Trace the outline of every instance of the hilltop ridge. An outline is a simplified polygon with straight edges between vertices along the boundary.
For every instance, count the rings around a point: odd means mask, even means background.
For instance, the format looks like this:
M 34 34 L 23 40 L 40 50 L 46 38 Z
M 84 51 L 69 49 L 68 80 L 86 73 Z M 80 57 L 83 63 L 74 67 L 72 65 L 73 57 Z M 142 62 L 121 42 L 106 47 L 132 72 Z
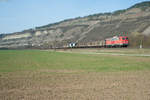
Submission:
M 25 30 L 21 32 L 18 32 L 10 34 L 4 34 L 0 35 L 0 48 L 53 48 L 54 46 L 59 47 L 60 47 L 67 43 L 72 42 L 83 42 L 96 41 L 105 40 L 103 39 L 116 35 L 120 35 L 118 34 L 123 32 L 128 34 L 125 35 L 129 36 L 130 40 L 130 46 L 133 47 L 137 47 L 139 44 L 139 40 L 143 40 L 144 41 L 144 45 L 145 47 L 149 47 L 150 43 L 150 1 L 146 1 L 146 2 L 139 3 L 134 5 L 129 8 L 123 10 L 119 10 L 111 13 L 107 12 L 108 13 L 101 13 L 87 16 L 83 17 L 73 18 L 75 19 L 69 19 L 59 22 L 42 26 L 38 27 L 34 29 Z

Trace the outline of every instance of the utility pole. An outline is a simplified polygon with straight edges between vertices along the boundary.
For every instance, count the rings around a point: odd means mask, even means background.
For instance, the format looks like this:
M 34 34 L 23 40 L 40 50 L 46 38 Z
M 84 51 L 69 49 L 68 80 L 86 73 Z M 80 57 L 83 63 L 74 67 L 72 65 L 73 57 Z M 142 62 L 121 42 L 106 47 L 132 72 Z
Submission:
M 142 38 L 140 44 L 140 49 L 144 48 L 143 47 L 143 43 Z
M 55 36 L 54 45 L 54 51 L 56 51 L 57 40 L 57 36 Z
M 144 37 L 143 35 L 140 35 L 140 39 L 141 37 L 140 42 L 140 49 L 144 48 L 143 47 L 143 43 Z
M 112 23 L 112 15 L 111 13 L 110 24 Z

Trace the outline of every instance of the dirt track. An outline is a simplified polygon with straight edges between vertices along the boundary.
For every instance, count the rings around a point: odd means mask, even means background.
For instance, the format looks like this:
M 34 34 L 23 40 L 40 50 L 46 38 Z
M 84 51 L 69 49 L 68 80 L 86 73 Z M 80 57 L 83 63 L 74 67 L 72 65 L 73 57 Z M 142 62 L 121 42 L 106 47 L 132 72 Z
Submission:
M 66 51 L 68 50 L 64 51 L 65 50 L 60 50 L 57 52 L 72 53 L 87 54 L 102 55 L 106 55 L 121 56 L 130 56 L 133 57 L 131 56 L 142 57 L 150 57 L 150 50 L 148 49 L 87 49 L 83 50 L 85 49 L 80 49 L 76 50 L 72 49 L 73 50 L 69 49 L 71 50 Z
M 131 56 L 144 57 L 150 57 L 150 54 L 130 54 L 116 53 L 98 53 L 94 52 L 96 53 L 92 52 L 63 52 L 66 53 L 73 53 L 86 54 L 90 54 L 103 55 L 108 55 L 121 56 Z M 62 51 L 61 50 L 61 52 L 62 52 Z
M 150 73 L 149 71 L 129 72 L 90 72 L 90 73 L 82 71 L 60 70 L 38 70 L 40 71 L 30 72 L 21 72 L 16 73 L 2 74 L 0 76 L 0 99 L 3 100 L 150 100 Z

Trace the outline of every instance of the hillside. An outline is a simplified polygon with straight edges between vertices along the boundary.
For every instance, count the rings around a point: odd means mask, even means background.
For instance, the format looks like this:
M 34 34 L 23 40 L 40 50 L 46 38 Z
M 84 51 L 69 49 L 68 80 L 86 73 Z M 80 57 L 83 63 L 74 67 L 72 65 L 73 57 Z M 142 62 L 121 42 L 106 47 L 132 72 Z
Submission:
M 143 2 L 135 5 L 127 9 L 121 10 L 116 11 L 112 13 L 101 13 L 87 16 L 83 17 L 73 18 L 75 19 L 70 19 L 55 23 L 46 25 L 45 26 L 37 27 L 34 29 L 25 30 L 21 32 L 14 33 L 8 34 L 4 34 L 0 35 L 0 48 L 50 48 L 62 46 L 70 42 L 84 42 L 95 41 L 104 40 L 104 39 L 115 35 L 119 35 L 119 33 L 128 33 L 125 35 L 128 35 L 130 40 L 130 46 L 133 47 L 137 47 L 141 41 L 143 41 L 144 47 L 150 47 L 150 2 Z

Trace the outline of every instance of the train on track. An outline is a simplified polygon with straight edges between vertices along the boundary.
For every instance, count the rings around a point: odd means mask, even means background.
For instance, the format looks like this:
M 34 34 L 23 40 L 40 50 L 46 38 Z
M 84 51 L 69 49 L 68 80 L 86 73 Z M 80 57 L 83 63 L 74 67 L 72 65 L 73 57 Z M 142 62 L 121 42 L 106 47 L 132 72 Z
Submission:
M 127 36 L 113 36 L 115 37 L 107 38 L 104 40 L 91 42 L 83 43 L 84 42 L 78 43 L 80 42 L 76 43 L 70 43 L 66 46 L 64 47 L 71 48 L 94 48 L 98 47 L 96 48 L 101 47 L 111 48 L 114 47 L 127 47 L 129 44 L 129 40 Z

